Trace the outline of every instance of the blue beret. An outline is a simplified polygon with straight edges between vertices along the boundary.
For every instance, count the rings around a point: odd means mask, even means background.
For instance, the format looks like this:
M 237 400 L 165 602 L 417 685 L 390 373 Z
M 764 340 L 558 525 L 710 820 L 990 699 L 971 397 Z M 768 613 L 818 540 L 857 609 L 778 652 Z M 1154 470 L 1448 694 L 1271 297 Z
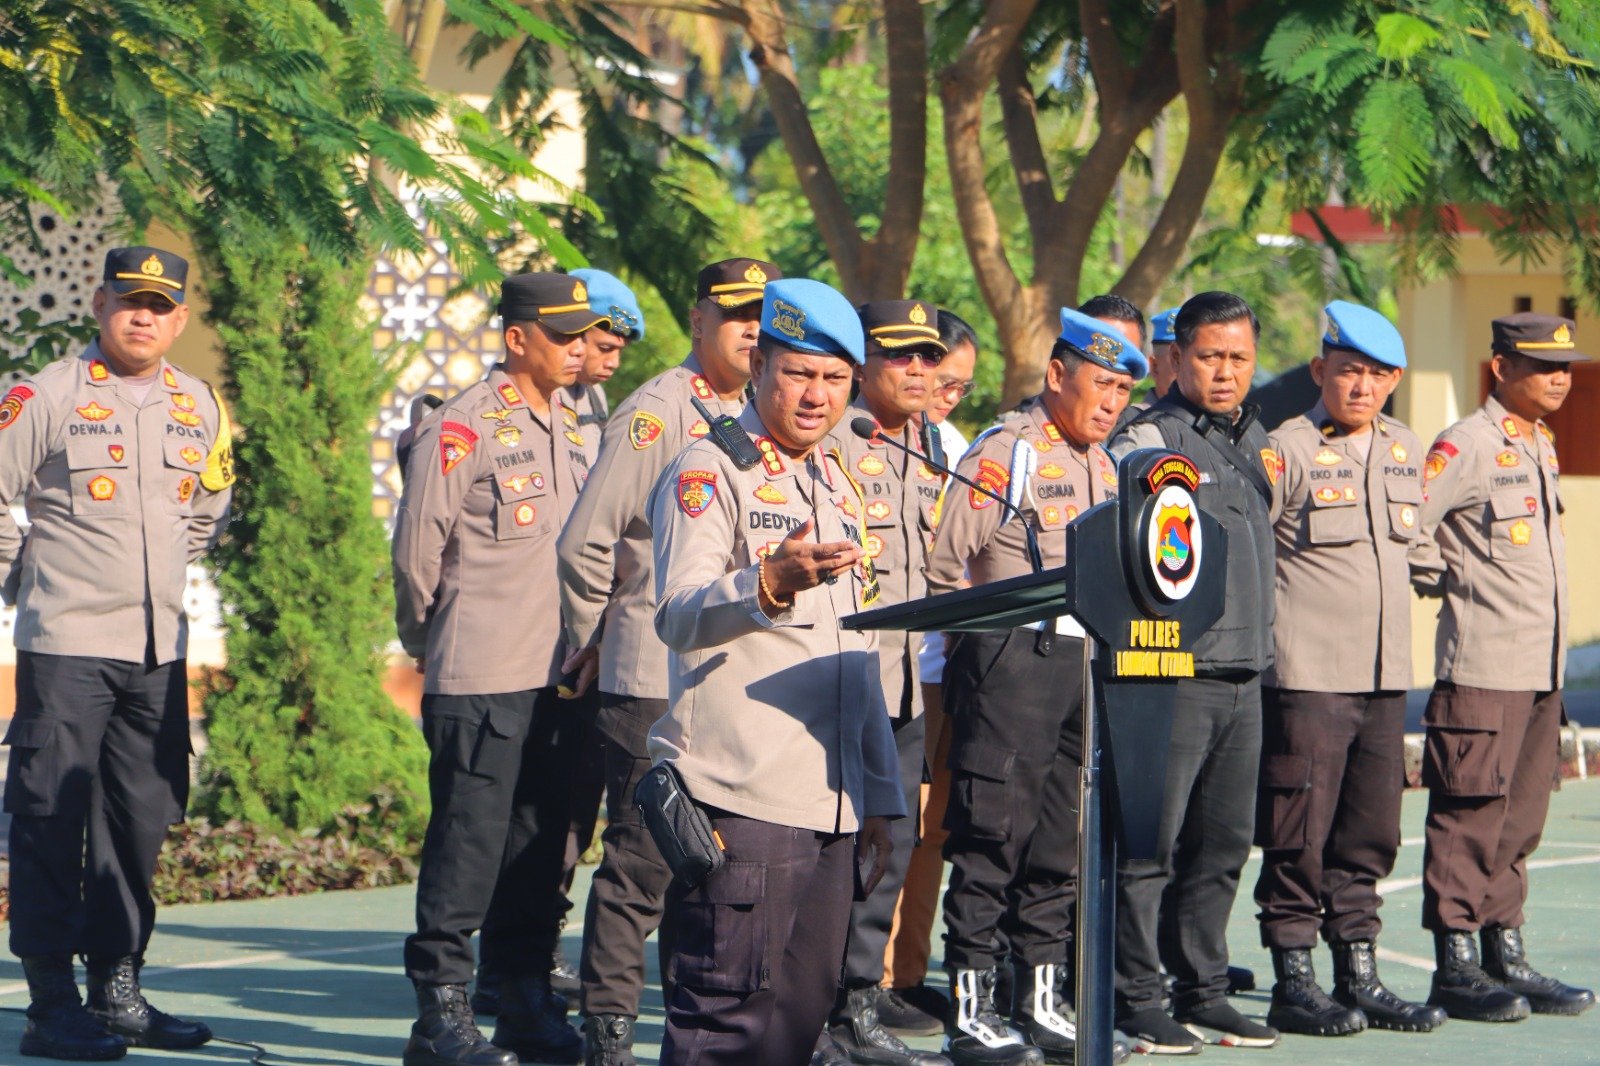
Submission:
M 1329 323 L 1323 341 L 1326 345 L 1355 351 L 1391 367 L 1404 368 L 1407 364 L 1403 339 L 1393 324 L 1379 312 L 1363 306 L 1344 301 L 1333 301 L 1324 308 Z
M 1150 317 L 1151 335 L 1152 344 L 1167 344 L 1176 342 L 1175 327 L 1175 321 L 1181 306 L 1176 306 L 1162 311 Z
M 571 276 L 582 280 L 587 287 L 589 307 L 594 313 L 607 316 L 611 321 L 610 331 L 633 340 L 642 339 L 645 333 L 644 318 L 635 295 L 629 287 L 617 277 L 605 271 L 591 268 L 583 268 L 570 271 Z
M 848 357 L 857 365 L 864 365 L 864 335 L 860 319 L 855 309 L 843 295 L 822 282 L 801 278 L 786 278 L 767 282 L 761 305 L 760 332 L 778 344 L 797 351 Z
M 1104 368 L 1131 375 L 1137 382 L 1148 373 L 1148 361 L 1140 350 L 1127 342 L 1119 330 L 1101 321 L 1069 308 L 1062 308 L 1060 312 L 1061 328 L 1059 339 L 1074 349 L 1079 355 Z

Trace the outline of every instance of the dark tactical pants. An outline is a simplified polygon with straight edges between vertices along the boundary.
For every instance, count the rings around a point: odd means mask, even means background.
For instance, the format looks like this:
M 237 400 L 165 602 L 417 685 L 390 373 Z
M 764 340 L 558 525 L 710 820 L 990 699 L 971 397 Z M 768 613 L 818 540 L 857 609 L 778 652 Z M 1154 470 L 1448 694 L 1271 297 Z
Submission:
M 833 834 L 797 829 L 710 810 L 713 823 L 725 846 L 728 863 L 691 891 L 675 880 L 668 890 L 663 934 L 670 936 L 668 974 L 672 984 L 660 1061 L 665 1066 L 806 1066 L 835 998 L 856 883 L 854 834 Z
M 920 804 L 925 762 L 925 717 L 894 719 L 893 725 L 900 775 L 908 816 L 889 822 L 893 848 L 885 874 L 869 897 L 852 905 L 843 987 L 849 989 L 868 988 L 880 984 L 884 975 L 884 961 L 897 904 L 912 854 L 917 845 Z
M 1438 681 L 1426 708 L 1423 783 L 1429 790 L 1423 871 L 1423 927 L 1435 931 L 1473 931 L 1485 926 L 1521 927 L 1528 888 L 1526 861 L 1538 845 L 1559 771 L 1559 729 L 1565 717 L 1562 692 L 1507 692 L 1466 687 Z
M 1177 686 L 1156 859 L 1119 862 L 1117 914 L 1116 1007 L 1119 1016 L 1162 1005 L 1161 964 L 1175 978 L 1174 1007 L 1181 1012 L 1220 1000 L 1226 995 L 1228 954 L 1225 928 L 1252 840 L 1261 745 L 1261 689 L 1256 674 L 1239 679 L 1203 678 L 1181 679 Z M 1154 782 L 1119 782 L 1120 787 L 1154 787 Z M 1163 914 L 1163 893 L 1171 886 Z
M 17 709 L 4 742 L 11 747 L 3 803 L 10 816 L 11 952 L 20 957 L 76 954 L 117 956 L 143 953 L 153 930 L 155 907 L 148 889 L 168 825 L 182 821 L 188 796 L 190 747 L 186 661 L 159 664 L 17 652 Z
M 423 695 L 423 732 L 430 749 L 429 783 L 432 812 L 425 837 L 417 890 L 417 933 L 407 939 L 404 953 L 407 976 L 428 984 L 466 983 L 472 976 L 471 933 L 485 924 L 494 898 L 505 905 L 493 933 L 482 941 L 484 964 L 510 977 L 548 966 L 558 933 L 550 901 L 558 892 L 569 813 L 566 802 L 552 793 L 567 794 L 570 760 L 564 764 L 556 742 L 562 720 L 554 687 L 510 693 L 475 695 Z
M 1392 872 L 1400 840 L 1401 795 L 1404 785 L 1404 693 L 1341 694 L 1267 688 L 1263 690 L 1263 733 L 1255 841 L 1265 852 L 1255 891 L 1263 944 L 1270 948 L 1314 948 L 1319 930 L 1329 943 L 1376 939 L 1381 928 L 1377 883 Z
M 599 697 L 592 687 L 584 696 L 568 701 L 554 696 L 549 703 L 555 723 L 549 738 L 554 748 L 550 758 L 560 771 L 569 775 L 566 793 L 558 796 L 553 788 L 540 792 L 541 809 L 537 812 L 540 825 L 555 824 L 563 807 L 568 811 L 568 831 L 564 842 L 561 875 L 554 894 L 541 896 L 537 903 L 543 910 L 539 922 L 553 924 L 558 938 L 573 905 L 570 893 L 579 860 L 592 841 L 604 782 L 602 774 L 603 740 L 592 724 Z M 497 889 L 479 935 L 480 947 L 492 968 L 496 948 L 487 945 L 501 936 L 507 918 L 515 909 L 528 907 L 530 902 L 502 898 Z
M 1068 961 L 1075 900 L 1082 715 L 1082 639 L 1054 635 L 1048 654 L 1043 653 L 1037 631 L 1016 629 L 960 636 L 945 671 L 945 699 L 955 730 L 950 754 L 951 790 L 945 821 L 945 857 L 952 866 L 944 904 L 946 965 L 957 968 L 988 968 L 1004 961 L 997 931 L 1003 924 L 1013 959 L 1030 965 L 1059 964 Z
M 580 969 L 582 1013 L 589 1016 L 612 1014 L 638 1017 L 645 980 L 647 938 L 661 923 L 665 895 L 672 876 L 644 825 L 632 798 L 637 784 L 652 765 L 646 749 L 650 726 L 668 710 L 666 700 L 628 697 L 605 692 L 596 725 L 605 738 L 605 789 L 608 822 L 602 834 L 603 856 L 593 878 L 587 904 Z M 667 936 L 659 941 L 662 974 L 667 973 Z

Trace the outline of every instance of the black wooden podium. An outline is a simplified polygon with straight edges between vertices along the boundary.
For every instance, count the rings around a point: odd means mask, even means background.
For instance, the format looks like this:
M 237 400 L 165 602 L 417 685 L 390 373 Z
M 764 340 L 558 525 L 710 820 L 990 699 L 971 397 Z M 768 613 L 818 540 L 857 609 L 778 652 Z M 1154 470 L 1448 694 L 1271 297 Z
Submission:
M 1186 457 L 1163 449 L 1143 449 L 1129 454 L 1119 465 L 1119 498 L 1094 506 L 1067 528 L 1067 566 L 854 615 L 842 620 L 844 628 L 922 631 L 982 631 L 1022 626 L 1070 614 L 1086 628 L 1085 665 L 1077 926 L 1077 1062 L 1082 1066 L 1109 1066 L 1112 1060 L 1115 875 L 1118 851 L 1132 858 L 1155 858 L 1176 680 L 1194 674 L 1193 645 L 1222 614 L 1227 539 L 1225 529 L 1196 503 L 1204 495 L 1198 471 Z

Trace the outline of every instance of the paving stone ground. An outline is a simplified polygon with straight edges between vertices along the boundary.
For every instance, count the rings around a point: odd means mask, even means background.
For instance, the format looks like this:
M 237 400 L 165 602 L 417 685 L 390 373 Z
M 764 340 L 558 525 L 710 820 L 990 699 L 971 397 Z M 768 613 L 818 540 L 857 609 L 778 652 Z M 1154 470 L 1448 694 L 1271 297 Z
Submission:
M 412 921 L 413 890 L 404 887 L 285 899 L 176 906 L 162 910 L 145 980 L 154 1001 L 168 1011 L 204 1018 L 219 1035 L 260 1044 L 271 1053 L 260 1061 L 277 1066 L 343 1066 L 399 1062 L 414 1001 L 400 969 L 400 944 Z M 1436 1034 L 1420 1036 L 1374 1032 L 1336 1040 L 1289 1037 L 1273 1051 L 1206 1049 L 1205 1062 L 1322 1066 L 1509 1064 L 1515 1066 L 1600 1063 L 1600 1008 L 1578 1019 L 1540 1018 L 1504 1027 L 1452 1021 Z M 1527 939 L 1532 960 L 1546 971 L 1577 983 L 1600 984 L 1600 781 L 1571 782 L 1556 796 L 1543 845 L 1535 858 Z M 1407 794 L 1400 865 L 1386 890 L 1383 974 L 1396 991 L 1419 999 L 1427 994 L 1432 943 L 1418 926 L 1423 794 Z M 1264 990 L 1237 999 L 1246 1014 L 1265 1015 L 1271 966 L 1256 934 L 1250 891 L 1259 865 L 1252 859 L 1229 928 L 1236 962 L 1255 968 Z M 188 1054 L 130 1051 L 129 1064 L 249 1063 L 250 1050 L 215 1044 Z M 640 1029 L 640 1061 L 655 1062 L 663 1022 L 659 1001 L 648 998 Z M 0 1008 L 20 1008 L 27 1002 L 18 962 L 0 958 Z M 0 1064 L 27 1063 L 15 1051 L 24 1019 L 0 1011 Z M 565 949 L 576 958 L 582 929 L 568 928 Z M 582 868 L 575 892 L 585 893 L 591 868 Z M 1332 968 L 1325 951 L 1316 960 L 1324 975 Z M 915 1042 L 934 1049 L 938 1038 Z

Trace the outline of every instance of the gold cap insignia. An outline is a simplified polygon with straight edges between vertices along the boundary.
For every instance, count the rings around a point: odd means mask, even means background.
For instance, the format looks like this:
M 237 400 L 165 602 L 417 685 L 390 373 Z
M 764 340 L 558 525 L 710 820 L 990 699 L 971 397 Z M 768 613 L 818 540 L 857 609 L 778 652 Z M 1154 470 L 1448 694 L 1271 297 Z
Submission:
M 1336 321 L 1330 318 L 1328 322 L 1328 328 L 1327 333 L 1330 340 L 1337 342 L 1340 340 L 1339 328 Z
M 773 316 L 770 327 L 779 333 L 801 341 L 805 338 L 806 330 L 804 325 L 805 311 L 780 299 L 773 301 Z
M 913 307 L 909 313 L 908 318 L 911 323 L 915 325 L 924 325 L 927 321 L 927 315 L 921 304 L 917 302 Z
M 575 282 L 572 295 L 573 301 L 587 302 L 588 296 L 586 287 L 581 280 Z
M 754 284 L 764 285 L 768 281 L 768 277 L 759 265 L 755 264 L 751 264 L 744 273 L 745 280 Z
M 140 269 L 142 273 L 149 276 L 158 277 L 164 276 L 164 267 L 158 256 L 151 254 L 141 265 Z
M 1552 334 L 1552 340 L 1557 343 L 1564 344 L 1571 342 L 1571 331 L 1565 324 L 1561 324 Z
M 1119 349 L 1116 341 L 1106 335 L 1097 332 L 1091 335 L 1091 340 L 1085 351 L 1092 357 L 1107 362 L 1115 362 Z

